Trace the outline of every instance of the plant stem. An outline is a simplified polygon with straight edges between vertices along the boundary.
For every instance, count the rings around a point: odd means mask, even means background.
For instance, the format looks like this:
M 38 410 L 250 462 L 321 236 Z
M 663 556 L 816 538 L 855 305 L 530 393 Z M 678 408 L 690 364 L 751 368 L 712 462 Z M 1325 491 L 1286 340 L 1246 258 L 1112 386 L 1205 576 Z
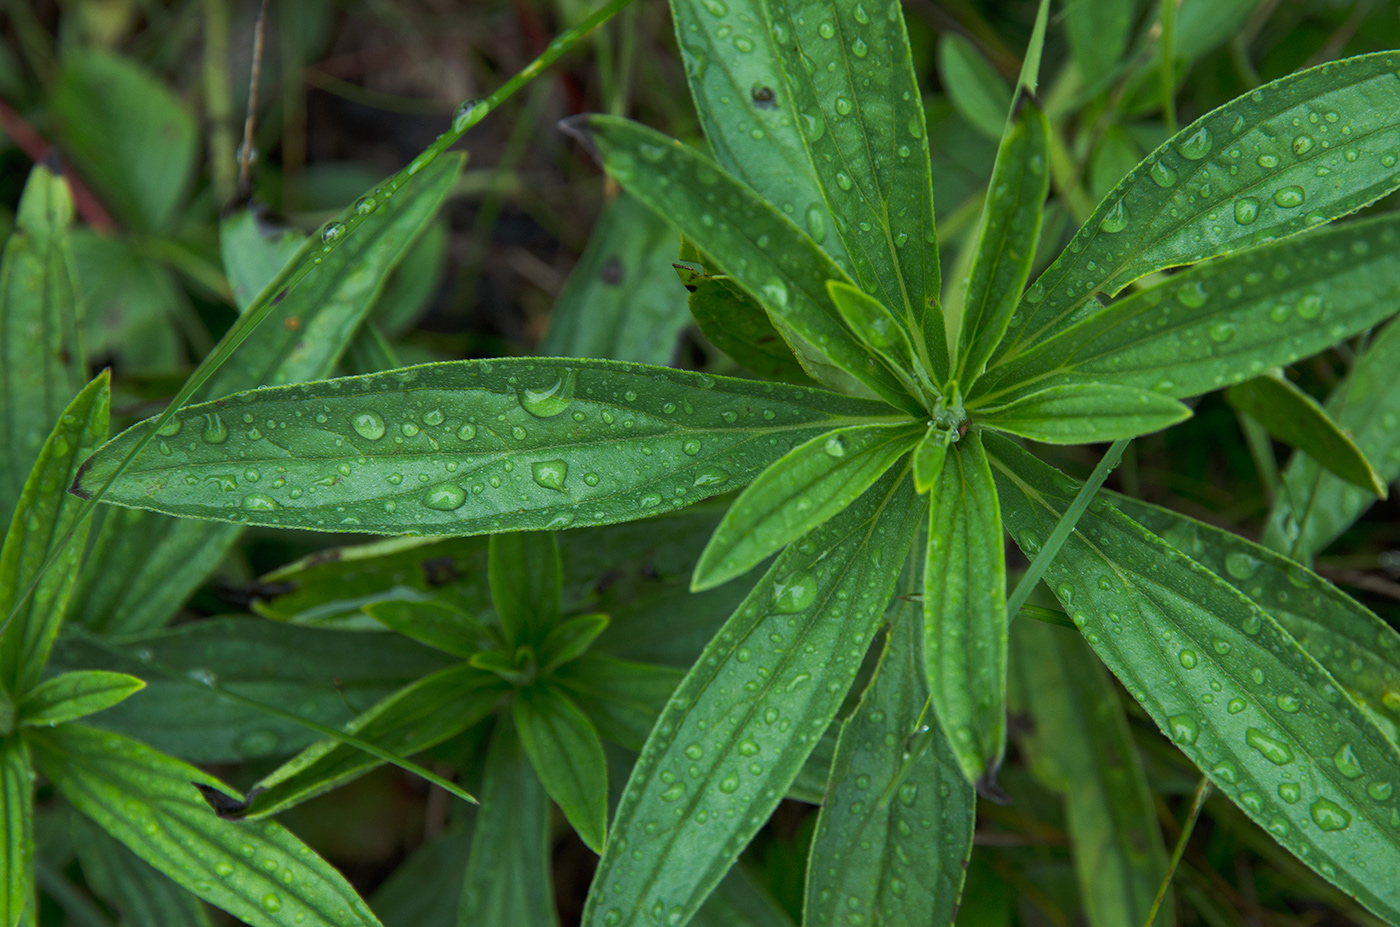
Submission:
M 1168 866 L 1150 909 L 1144 927 L 1152 927 L 1177 869 L 1201 811 L 1212 790 L 1212 786 L 1208 777 L 1202 776 L 1195 791 L 1191 805 L 1170 859 Z

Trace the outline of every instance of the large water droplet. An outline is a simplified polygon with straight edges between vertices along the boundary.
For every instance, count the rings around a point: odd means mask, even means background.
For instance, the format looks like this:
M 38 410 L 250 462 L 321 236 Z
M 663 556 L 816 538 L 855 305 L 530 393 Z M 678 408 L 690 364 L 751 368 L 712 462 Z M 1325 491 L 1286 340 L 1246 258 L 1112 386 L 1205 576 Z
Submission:
M 204 441 L 211 444 L 220 444 L 225 442 L 229 435 L 228 429 L 222 422 L 218 413 L 208 413 L 206 417 L 206 425 L 202 435 Z
M 466 99 L 461 102 L 454 112 L 452 123 L 452 129 L 454 133 L 463 133 L 481 120 L 487 114 L 487 109 L 483 101 L 475 99 Z
M 1239 551 L 1229 553 L 1225 560 L 1226 572 L 1235 579 L 1244 580 L 1251 578 L 1257 571 L 1261 564 L 1260 560 L 1247 553 Z
M 1296 304 L 1295 309 L 1300 317 L 1307 320 L 1317 319 L 1325 306 L 1322 297 L 1315 293 L 1303 295 Z
M 1259 202 L 1257 198 L 1245 196 L 1236 200 L 1234 207 L 1234 215 L 1237 222 L 1242 225 L 1249 225 L 1257 220 L 1259 209 Z
M 1116 233 L 1121 231 L 1127 226 L 1129 219 L 1128 211 L 1124 200 L 1120 199 L 1105 216 L 1100 225 L 1102 231 L 1110 233 Z
M 271 913 L 275 913 L 281 910 L 282 904 L 280 897 L 274 893 L 269 893 L 262 896 L 261 900 L 261 904 L 264 909 Z
M 270 497 L 266 495 L 257 493 L 251 493 L 244 496 L 242 502 L 242 506 L 245 510 L 262 512 L 273 511 L 279 508 L 278 503 Z
M 1224 320 L 1213 323 L 1208 329 L 1208 335 L 1211 340 L 1217 343 L 1225 343 L 1231 340 L 1234 336 L 1237 330 L 1237 325 L 1233 322 Z
M 322 228 L 321 234 L 321 238 L 324 243 L 329 244 L 336 242 L 345 234 L 346 230 L 345 224 L 337 221 L 328 223 Z
M 1181 744 L 1194 744 L 1199 734 L 1199 728 L 1196 719 L 1188 715 L 1171 716 L 1168 720 L 1173 740 Z
M 1252 727 L 1247 730 L 1246 737 L 1246 743 L 1260 753 L 1267 759 L 1277 765 L 1284 765 L 1292 761 L 1294 757 L 1292 750 L 1287 744 L 1274 738 L 1257 728 Z
M 572 402 L 578 372 L 571 369 L 565 371 L 553 384 L 542 389 L 522 389 L 519 393 L 519 400 L 523 409 L 537 418 L 549 418 L 564 412 Z
M 829 21 L 823 21 L 817 30 L 822 38 L 830 39 L 834 37 L 835 31 L 833 24 Z
M 730 477 L 728 472 L 716 467 L 710 467 L 698 472 L 693 481 L 693 485 L 697 487 L 716 485 L 724 482 Z
M 1295 154 L 1300 156 L 1311 150 L 1314 146 L 1314 142 L 1312 138 L 1305 134 L 1301 134 L 1293 140 L 1292 147 Z
M 775 582 L 773 586 L 774 608 L 778 613 L 797 613 L 810 606 L 816 599 L 816 581 L 810 574 L 800 572 L 789 575 L 785 580 Z
M 1191 160 L 1199 160 L 1205 157 L 1210 152 L 1213 142 L 1213 137 L 1208 127 L 1202 126 L 1201 128 L 1181 142 L 1178 149 L 1183 156 Z
M 460 440 L 469 441 L 475 437 L 477 432 L 475 425 L 468 423 L 462 425 L 457 432 L 457 436 Z
M 1351 822 L 1351 815 L 1339 805 L 1326 798 L 1319 798 L 1310 805 L 1310 813 L 1313 820 L 1321 830 L 1332 832 L 1345 829 Z
M 1391 782 L 1387 781 L 1376 781 L 1367 785 L 1367 792 L 1370 797 L 1377 801 L 1387 801 L 1391 796 L 1393 792 L 1393 787 Z
M 352 419 L 352 426 L 356 433 L 362 437 L 371 440 L 377 440 L 383 437 L 385 433 L 385 424 L 381 416 L 372 411 L 363 411 L 356 414 Z
M 1290 804 L 1295 804 L 1301 799 L 1301 786 L 1295 782 L 1281 782 L 1278 787 L 1278 794 L 1284 801 Z
M 1182 667 L 1189 669 L 1194 668 L 1198 662 L 1198 656 L 1193 650 L 1187 649 L 1183 649 L 1179 654 L 1179 661 Z
M 668 802 L 677 800 L 682 797 L 686 790 L 686 785 L 682 782 L 676 782 L 663 791 L 660 795 L 661 799 Z
M 377 207 L 378 203 L 376 198 L 372 196 L 363 196 L 356 200 L 353 208 L 356 215 L 363 217 L 373 213 Z
M 467 494 L 461 487 L 453 483 L 443 483 L 432 487 L 427 490 L 424 497 L 424 505 L 429 508 L 440 511 L 451 511 L 460 507 L 465 503 Z
M 819 243 L 825 239 L 826 231 L 825 207 L 814 203 L 807 211 L 807 220 L 809 232 L 813 240 Z
M 1281 208 L 1299 208 L 1305 203 L 1305 191 L 1301 186 L 1289 185 L 1278 189 L 1273 195 L 1274 202 Z
M 1337 769 L 1348 779 L 1357 779 L 1363 774 L 1362 768 L 1354 753 L 1350 743 L 1346 743 L 1341 746 L 1333 757 L 1333 761 Z
M 559 459 L 546 461 L 536 462 L 531 465 L 532 476 L 535 483 L 542 487 L 563 492 L 568 466 L 566 461 Z
M 178 416 L 173 416 L 157 430 L 157 434 L 164 437 L 169 437 L 178 434 L 182 426 L 182 422 Z
M 1149 171 L 1149 174 L 1154 182 L 1160 187 L 1167 188 L 1171 187 L 1176 181 L 1178 176 L 1176 171 L 1162 161 L 1158 161 L 1153 164 Z

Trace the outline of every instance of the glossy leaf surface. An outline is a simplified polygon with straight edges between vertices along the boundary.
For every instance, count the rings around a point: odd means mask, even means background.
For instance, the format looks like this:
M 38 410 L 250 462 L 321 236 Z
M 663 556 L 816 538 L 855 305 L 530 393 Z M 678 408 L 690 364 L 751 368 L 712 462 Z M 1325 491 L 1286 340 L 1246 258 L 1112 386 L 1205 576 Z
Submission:
M 1400 842 L 1393 821 L 1400 817 L 1391 783 L 1400 780 L 1400 752 L 1362 708 L 1266 611 L 1196 562 L 1103 501 L 1092 504 L 1047 571 L 1046 580 L 1094 650 L 1165 733 L 1237 805 L 1295 856 L 1385 919 L 1400 918 L 1400 886 L 1384 875 L 1400 864 Z M 1008 528 L 1021 548 L 1035 550 L 1075 495 L 1075 483 L 1002 439 L 988 438 Z
M 1386 496 L 1385 484 L 1353 441 L 1317 402 L 1284 377 L 1266 375 L 1232 386 L 1226 393 L 1226 399 L 1235 408 L 1261 424 L 1274 437 L 1312 457 L 1331 472 L 1381 498 Z
M 788 217 L 696 151 L 651 129 L 613 117 L 591 116 L 569 125 L 599 151 L 604 167 L 625 189 L 676 226 L 768 312 L 810 374 L 825 385 L 838 386 L 850 378 L 896 405 L 910 405 L 894 376 L 879 366 L 867 366 L 867 353 L 846 328 L 826 292 L 827 280 L 849 280 L 848 275 Z
M 1153 390 L 1172 397 L 1186 397 L 1236 383 L 1320 351 L 1340 340 L 1376 324 L 1395 312 L 1400 291 L 1400 217 L 1384 214 L 1261 247 L 1188 270 L 1157 286 L 1122 299 L 1005 364 L 992 368 L 977 384 L 968 406 L 1009 398 L 1035 389 L 1088 380 Z
M 1006 732 L 1007 641 L 1006 584 L 1000 506 L 980 434 L 972 430 L 949 449 L 937 482 L 930 494 L 930 523 L 924 576 L 923 639 L 924 664 L 935 711 L 965 777 L 974 784 L 995 773 L 1004 753 Z
M 1097 312 L 1096 293 L 1115 294 L 1133 280 L 1161 268 L 1200 261 L 1301 232 L 1319 223 L 1353 212 L 1400 186 L 1400 169 L 1393 151 L 1400 140 L 1400 56 L 1387 52 L 1333 62 L 1285 76 L 1206 114 L 1153 152 L 1105 198 L 1066 250 L 1028 291 L 999 356 L 1014 356 L 1065 325 Z
M 845 0 L 765 0 L 777 47 L 797 111 L 796 123 L 810 153 L 816 175 L 863 290 L 878 296 L 921 349 L 927 337 L 927 355 L 940 380 L 946 371 L 947 346 L 940 313 L 929 310 L 938 302 L 940 279 L 925 119 L 901 9 L 893 6 L 878 9 Z
M 1375 337 L 1367 350 L 1358 358 L 1348 378 L 1327 402 L 1327 411 L 1352 438 L 1387 484 L 1400 476 L 1400 364 L 1400 326 L 1391 324 Z M 1277 496 L 1266 530 L 1265 543 L 1276 549 L 1294 552 L 1301 559 L 1318 553 L 1350 526 L 1375 500 L 1372 493 L 1353 486 L 1324 471 L 1312 458 L 1299 454 L 1293 458 L 1282 476 L 1288 491 Z
M 687 287 L 692 287 L 688 302 L 692 316 L 704 335 L 729 356 L 761 377 L 803 384 L 811 381 L 788 345 L 760 305 L 727 276 L 708 276 L 696 273 L 686 273 Z
M 561 567 L 558 549 L 553 535 L 543 532 L 520 532 L 493 536 L 489 542 L 489 571 L 492 599 L 506 633 L 507 641 L 513 644 L 540 641 L 557 620 L 560 604 Z
M 254 927 L 284 927 L 295 922 L 313 927 L 375 927 L 380 923 L 341 875 L 281 826 L 268 820 L 255 825 L 219 820 L 190 782 L 205 782 L 227 793 L 230 789 L 198 769 L 155 752 L 136 741 L 70 723 L 34 738 L 36 758 L 45 774 L 69 802 L 148 863 L 184 887 Z
M 1051 388 L 1035 392 L 1007 404 L 979 412 L 975 419 L 987 427 L 1043 442 L 1057 444 L 1081 444 L 1107 442 L 1160 430 L 1190 418 L 1191 410 L 1179 401 L 1145 389 L 1094 383 L 1085 383 Z
M 102 711 L 117 704 L 144 688 L 145 684 L 141 679 L 126 674 L 95 670 L 60 674 L 43 682 L 29 692 L 20 708 L 21 724 L 29 726 L 52 726 Z
M 1105 494 L 1117 509 L 1163 538 L 1254 601 L 1272 617 L 1357 700 L 1391 724 L 1400 726 L 1400 634 L 1372 611 L 1322 577 L 1274 551 L 1232 533 L 1149 503 L 1116 494 Z
M 613 822 L 613 832 L 596 875 L 583 923 L 592 927 L 643 924 L 653 910 L 682 922 L 694 913 L 778 803 L 842 703 L 882 615 L 921 513 L 908 478 L 891 472 L 842 513 L 787 549 L 700 657 L 658 720 L 635 768 Z
M 36 902 L 32 861 L 34 846 L 32 829 L 34 776 L 25 743 L 19 736 L 5 736 L 0 742 L 0 813 L 4 826 L 3 840 L 0 844 L 0 924 L 10 927 L 18 925 L 28 909 L 32 918 L 32 909 Z
M 546 791 L 559 807 L 584 843 L 597 853 L 602 853 L 607 831 L 608 796 L 606 761 L 597 731 L 587 717 L 567 695 L 552 686 L 540 685 L 520 690 L 512 704 L 512 715 L 521 744 Z
M 494 727 L 481 793 L 482 803 L 476 817 L 470 860 L 467 865 L 457 923 L 462 927 L 491 924 L 550 927 L 557 924 L 549 863 L 550 806 L 548 798 L 511 725 L 503 720 Z
M 745 572 L 773 553 L 812 530 L 848 506 L 897 462 L 921 438 L 922 426 L 910 423 L 850 427 L 823 434 L 794 449 L 764 472 L 740 495 L 716 530 L 697 565 L 692 588 L 703 591 Z
M 114 484 L 106 500 L 186 516 L 276 526 L 386 533 L 469 534 L 615 522 L 676 508 L 745 483 L 789 448 L 850 419 L 889 413 L 886 406 L 811 390 L 605 361 L 515 359 L 425 365 L 382 374 L 250 392 L 181 410 L 179 433 L 152 442 Z M 89 492 L 101 483 L 149 425 L 141 424 L 123 433 L 92 458 L 77 487 Z
M 123 924 L 168 927 L 210 927 L 209 915 L 196 897 L 154 869 L 88 818 L 74 814 L 72 818 L 75 845 L 85 880 L 96 895 L 120 913 Z
M 31 172 L 18 207 L 15 233 L 9 237 L 0 260 L 0 464 L 0 524 L 8 524 L 27 477 L 56 419 L 83 383 L 84 373 L 78 333 L 74 270 L 69 235 L 75 209 L 64 177 L 39 164 Z
M 561 667 L 552 679 L 568 689 L 570 697 L 597 727 L 601 735 L 633 751 L 640 751 L 658 717 L 684 674 L 682 670 L 602 656 L 594 653 Z
M 1067 822 L 1078 883 L 1091 926 L 1146 925 L 1152 902 L 1167 868 L 1167 856 L 1144 770 L 1117 693 L 1106 672 L 1077 633 L 1034 621 L 1022 621 L 1012 631 L 1012 672 L 1019 711 L 1029 712 L 1030 722 L 1022 742 L 1035 777 L 1065 797 Z M 1176 924 L 1170 893 L 1152 925 Z
M 805 892 L 804 923 L 813 924 L 850 923 L 858 914 L 865 923 L 950 925 L 953 921 L 970 852 L 976 796 L 935 719 L 923 716 L 929 693 L 919 657 L 923 644 L 921 609 L 917 603 L 900 598 L 887 614 L 892 623 L 877 672 L 855 713 L 843 724 L 827 792 L 812 841 Z M 930 743 L 920 742 L 917 754 L 910 756 L 910 741 L 931 721 Z M 906 585 L 911 594 L 922 586 L 915 570 Z
M 0 637 L 0 684 L 13 696 L 22 696 L 39 682 L 60 624 L 86 540 L 86 524 L 75 526 L 80 502 L 65 492 L 82 462 L 107 436 L 110 380 L 105 370 L 81 391 L 58 418 L 25 483 L 0 551 L 0 622 L 15 612 Z M 50 555 L 58 555 L 50 569 L 40 572 Z M 35 585 L 33 594 L 26 596 L 31 585 Z
M 919 383 L 915 376 L 921 366 L 907 332 L 898 319 L 882 302 L 854 286 L 840 281 L 829 281 L 827 287 L 830 298 L 848 327 L 875 357 L 882 359 L 892 372 L 903 381 L 915 395 L 919 395 Z
M 467 658 L 477 651 L 484 635 L 483 630 L 470 616 L 447 604 L 431 599 L 423 601 L 383 601 L 365 605 L 364 610 L 373 619 L 382 625 L 422 644 L 459 657 Z
M 1048 122 L 1038 103 L 1029 96 L 1022 98 L 1020 112 L 1009 122 L 999 147 L 965 295 L 953 376 L 963 384 L 971 383 L 983 369 L 1006 330 L 1028 278 L 1040 233 L 1043 208 L 1049 187 Z
M 498 678 L 464 664 L 441 670 L 394 693 L 346 725 L 347 732 L 403 757 L 441 742 L 472 726 L 490 713 L 501 691 Z M 372 769 L 383 761 L 341 741 L 324 740 L 317 742 L 259 782 L 263 789 L 251 802 L 248 817 L 265 817 L 325 792 Z
M 716 5 L 697 0 L 672 0 L 670 5 L 691 94 L 715 162 L 803 226 L 812 239 L 839 260 L 844 252 L 796 122 L 800 118 L 784 76 L 763 0 L 742 0 Z

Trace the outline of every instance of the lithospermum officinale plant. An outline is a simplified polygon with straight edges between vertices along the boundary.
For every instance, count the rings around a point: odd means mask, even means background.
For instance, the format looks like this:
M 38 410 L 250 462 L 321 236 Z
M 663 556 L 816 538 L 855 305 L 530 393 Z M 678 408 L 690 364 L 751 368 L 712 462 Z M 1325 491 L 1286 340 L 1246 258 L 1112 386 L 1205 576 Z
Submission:
M 1392 212 L 1318 229 L 1400 187 L 1400 53 L 1355 57 L 1285 77 L 1212 111 L 1169 139 L 1123 179 L 1029 290 L 1052 154 L 1047 119 L 1035 93 L 1047 11 L 1043 4 L 1002 136 L 963 298 L 941 303 L 925 117 L 897 2 L 672 3 L 710 155 L 619 117 L 591 116 L 569 122 L 615 181 L 686 236 L 692 304 L 717 343 L 769 359 L 789 382 L 760 382 L 584 358 L 455 362 L 233 394 L 127 430 L 92 457 L 72 487 L 78 494 L 179 516 L 272 526 L 398 534 L 459 535 L 600 525 L 646 517 L 744 485 L 695 568 L 694 589 L 715 587 L 778 555 L 678 686 L 644 745 L 607 836 L 583 921 L 591 927 L 687 922 L 785 794 L 849 693 L 903 573 L 906 586 L 873 681 L 842 729 L 812 850 L 806 896 L 808 922 L 949 923 L 970 846 L 974 784 L 993 796 L 1006 738 L 1008 624 L 1043 575 L 1073 625 L 1146 712 L 1222 793 L 1306 864 L 1386 920 L 1400 921 L 1400 750 L 1394 739 L 1394 630 L 1299 563 L 1163 509 L 1097 492 L 1120 442 L 1084 487 L 1041 462 L 1013 439 L 1066 444 L 1129 440 L 1188 418 L 1187 399 L 1224 387 L 1267 420 L 1271 397 L 1290 393 L 1270 372 L 1380 324 L 1400 307 L 1400 221 Z M 1383 485 L 1340 430 L 1318 461 L 1374 491 Z M 1033 560 L 1008 599 L 1003 531 Z M 270 475 L 254 487 L 219 478 L 246 467 Z M 1301 610 L 1276 593 L 1286 583 L 1309 598 Z

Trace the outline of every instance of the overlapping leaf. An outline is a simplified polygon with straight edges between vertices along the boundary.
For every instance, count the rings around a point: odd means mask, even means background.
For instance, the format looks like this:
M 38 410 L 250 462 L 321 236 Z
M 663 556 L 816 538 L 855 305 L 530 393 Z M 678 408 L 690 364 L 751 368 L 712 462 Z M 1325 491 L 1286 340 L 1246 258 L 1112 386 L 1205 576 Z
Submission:
M 543 785 L 585 844 L 601 854 L 606 837 L 608 802 L 606 761 L 598 734 L 592 723 L 566 694 L 547 684 L 520 689 L 512 704 L 512 716 L 521 743 Z
M 377 375 L 254 391 L 181 410 L 178 432 L 155 439 L 114 483 L 106 501 L 191 517 L 318 530 L 458 535 L 617 522 L 676 508 L 743 484 L 792 447 L 840 424 L 891 411 L 886 406 L 810 390 L 604 361 L 515 359 L 425 365 Z M 101 484 L 149 426 L 141 423 L 117 437 L 89 461 L 75 488 L 88 493 Z
M 74 843 L 85 880 L 94 893 L 121 914 L 123 924 L 168 927 L 211 927 L 209 915 L 196 897 L 167 878 L 106 833 L 90 819 L 79 815 L 71 815 L 73 821 Z
M 1005 405 L 980 411 L 976 417 L 978 422 L 990 428 L 1047 443 L 1060 444 L 1078 444 L 1104 442 L 1153 432 L 1185 420 L 1192 414 L 1187 406 L 1162 394 L 1144 389 L 1091 382 L 1054 387 L 1032 393 Z
M 685 922 L 717 884 L 781 798 L 841 704 L 869 644 L 920 516 L 907 474 L 890 473 L 841 514 L 788 548 L 694 665 L 658 721 L 633 772 L 613 823 L 613 832 L 598 869 L 583 922 L 591 927 L 640 924 L 653 915 Z
M 1105 198 L 1065 251 L 1026 294 L 998 356 L 1013 357 L 1066 325 L 1098 311 L 1096 294 L 1114 295 L 1133 280 L 1161 268 L 1205 260 L 1291 235 L 1356 210 L 1400 186 L 1396 149 L 1400 139 L 1400 56 L 1387 51 L 1333 62 L 1286 76 L 1222 106 L 1197 120 L 1153 152 Z
M 32 829 L 34 776 L 25 743 L 19 736 L 5 736 L 0 742 L 0 813 L 4 825 L 3 841 L 0 845 L 0 923 L 6 927 L 15 927 L 28 911 L 31 918 L 36 902 L 32 861 L 34 846 Z
M 1047 581 L 1091 646 L 1177 747 L 1210 776 L 1215 786 L 1294 855 L 1383 918 L 1400 918 L 1400 885 L 1386 875 L 1400 865 L 1400 842 L 1395 823 L 1400 817 L 1393 784 L 1400 779 L 1400 750 L 1331 674 L 1265 611 L 1222 579 L 1101 500 L 1092 504 L 1046 573 Z M 1009 530 L 1023 549 L 1036 551 L 1075 495 L 1075 483 L 1004 440 L 987 438 Z
M 21 723 L 27 726 L 53 726 L 104 710 L 124 700 L 144 688 L 145 684 L 141 679 L 126 674 L 95 670 L 64 673 L 49 679 L 29 691 L 20 709 Z

